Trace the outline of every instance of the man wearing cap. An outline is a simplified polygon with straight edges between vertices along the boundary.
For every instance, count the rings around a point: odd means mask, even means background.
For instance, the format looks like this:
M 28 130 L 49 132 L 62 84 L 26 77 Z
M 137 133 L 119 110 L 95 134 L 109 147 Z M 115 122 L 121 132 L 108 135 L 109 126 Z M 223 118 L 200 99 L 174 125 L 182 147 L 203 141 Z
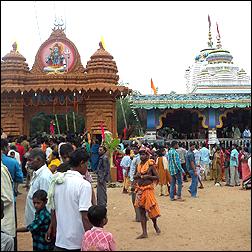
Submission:
M 149 159 L 150 154 L 147 148 L 141 148 L 139 152 L 141 161 L 138 165 L 134 176 L 134 180 L 136 184 L 136 197 L 134 206 L 139 209 L 141 217 L 141 224 L 143 233 L 136 239 L 148 238 L 147 229 L 147 221 L 146 212 L 148 213 L 149 217 L 152 221 L 157 234 L 161 232 L 157 224 L 157 219 L 160 215 L 160 211 L 155 197 L 154 188 L 154 182 L 159 179 L 158 175 L 154 167 L 154 161 Z

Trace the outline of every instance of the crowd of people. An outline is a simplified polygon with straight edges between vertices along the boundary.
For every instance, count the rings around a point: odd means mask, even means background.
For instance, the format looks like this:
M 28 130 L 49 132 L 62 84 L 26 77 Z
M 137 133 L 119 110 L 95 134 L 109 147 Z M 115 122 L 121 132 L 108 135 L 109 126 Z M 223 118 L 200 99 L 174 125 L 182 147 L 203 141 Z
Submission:
M 245 166 L 251 170 L 251 146 L 249 141 L 243 146 L 232 145 L 231 149 L 220 146 L 214 145 L 209 149 L 205 143 L 199 146 L 192 142 L 187 150 L 185 145 L 175 140 L 170 145 L 162 146 L 153 145 L 136 141 L 129 145 L 121 143 L 113 153 L 113 164 L 111 164 L 108 152 L 105 146 L 97 139 L 90 140 L 86 135 L 79 136 L 70 135 L 66 137 L 39 137 L 28 140 L 26 136 L 20 136 L 15 139 L 1 138 L 1 249 L 10 251 L 17 250 L 17 232 L 31 232 L 33 240 L 33 250 L 54 250 L 58 251 L 67 250 L 85 251 L 90 250 L 111 251 L 116 250 L 116 243 L 112 234 L 104 229 L 107 222 L 107 187 L 111 180 L 111 166 L 116 167 L 117 173 L 116 181 L 122 184 L 122 193 L 131 195 L 132 206 L 135 212 L 135 220 L 141 223 L 142 233 L 136 238 L 140 239 L 148 237 L 147 226 L 147 220 L 150 219 L 157 234 L 161 232 L 157 222 L 160 212 L 155 191 L 157 187 L 159 197 L 166 196 L 171 200 L 183 202 L 183 183 L 191 182 L 188 191 L 193 199 L 198 198 L 198 189 L 204 189 L 204 181 L 211 180 L 215 186 L 227 185 L 231 187 L 240 185 Z M 21 183 L 27 190 L 25 208 L 25 223 L 23 227 L 17 227 L 16 199 L 20 194 L 19 188 Z M 97 174 L 96 192 L 92 181 L 91 171 Z

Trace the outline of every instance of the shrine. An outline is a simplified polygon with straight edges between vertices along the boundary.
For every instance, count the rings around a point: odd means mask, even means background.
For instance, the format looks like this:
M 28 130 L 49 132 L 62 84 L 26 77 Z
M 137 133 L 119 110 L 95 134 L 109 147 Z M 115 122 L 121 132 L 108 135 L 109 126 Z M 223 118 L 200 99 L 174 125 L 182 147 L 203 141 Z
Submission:
M 204 140 L 208 138 L 209 131 L 216 130 L 218 138 L 232 138 L 232 128 L 236 125 L 243 131 L 247 125 L 251 129 L 251 83 L 250 78 L 243 69 L 234 64 L 233 57 L 229 51 L 222 47 L 220 34 L 217 25 L 217 45 L 213 47 L 211 31 L 211 24 L 209 21 L 208 47 L 201 50 L 195 57 L 194 62 L 185 72 L 187 94 L 176 94 L 174 91 L 169 94 L 145 95 L 135 95 L 131 97 L 131 107 L 134 109 L 137 116 L 142 123 L 144 129 L 157 132 L 157 136 L 164 137 L 164 129 L 168 128 L 178 132 L 177 139 L 199 139 Z M 170 83 L 169 85 L 176 85 L 176 83 Z
M 57 114 L 65 114 L 69 111 L 73 111 L 75 115 L 83 117 L 85 122 L 85 129 L 89 131 L 92 135 L 101 134 L 101 124 L 115 136 L 117 131 L 116 99 L 127 95 L 130 91 L 127 87 L 118 85 L 119 77 L 117 67 L 112 55 L 105 50 L 101 42 L 97 51 L 92 55 L 85 68 L 82 65 L 79 53 L 74 43 L 67 38 L 63 28 L 59 27 L 55 27 L 50 36 L 40 47 L 36 55 L 32 69 L 30 71 L 24 56 L 19 53 L 16 42 L 12 45 L 13 49 L 2 58 L 1 67 L 1 126 L 6 134 L 12 136 L 17 136 L 23 134 L 30 135 L 30 123 L 33 116 L 40 112 L 54 115 L 57 122 Z

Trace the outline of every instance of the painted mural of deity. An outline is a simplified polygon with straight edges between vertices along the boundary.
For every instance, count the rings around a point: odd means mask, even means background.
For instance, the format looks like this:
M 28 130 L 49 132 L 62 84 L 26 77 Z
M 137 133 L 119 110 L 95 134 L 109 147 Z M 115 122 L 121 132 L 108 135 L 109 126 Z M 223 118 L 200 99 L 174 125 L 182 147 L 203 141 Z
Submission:
M 47 72 L 51 72 L 55 73 L 60 72 L 65 72 L 67 69 L 67 61 L 69 58 L 69 54 L 67 55 L 68 54 L 64 52 L 64 45 L 61 43 L 57 42 L 53 44 L 53 45 L 50 49 L 49 47 L 50 53 L 47 57 L 46 56 L 45 63 L 48 65 L 44 67 L 44 71 Z

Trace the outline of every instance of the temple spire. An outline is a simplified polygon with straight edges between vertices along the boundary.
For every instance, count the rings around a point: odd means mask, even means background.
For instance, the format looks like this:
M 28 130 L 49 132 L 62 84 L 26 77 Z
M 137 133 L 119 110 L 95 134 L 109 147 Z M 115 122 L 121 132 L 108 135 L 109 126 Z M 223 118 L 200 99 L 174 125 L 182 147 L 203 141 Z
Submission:
M 208 45 L 211 49 L 213 45 L 211 33 L 211 22 L 209 14 L 208 16 L 209 29 L 208 38 Z
M 219 49 L 222 48 L 221 42 L 220 39 L 221 38 L 218 26 L 218 24 L 216 21 L 217 31 L 217 35 L 218 33 L 217 38 L 217 46 L 215 46 Z
M 64 31 L 65 30 L 64 23 L 62 17 L 60 18 L 55 18 L 54 25 L 53 31 L 54 30 L 55 31 L 57 29 L 63 30 Z
M 17 52 L 17 45 L 16 40 L 12 45 L 13 51 L 16 52 Z

